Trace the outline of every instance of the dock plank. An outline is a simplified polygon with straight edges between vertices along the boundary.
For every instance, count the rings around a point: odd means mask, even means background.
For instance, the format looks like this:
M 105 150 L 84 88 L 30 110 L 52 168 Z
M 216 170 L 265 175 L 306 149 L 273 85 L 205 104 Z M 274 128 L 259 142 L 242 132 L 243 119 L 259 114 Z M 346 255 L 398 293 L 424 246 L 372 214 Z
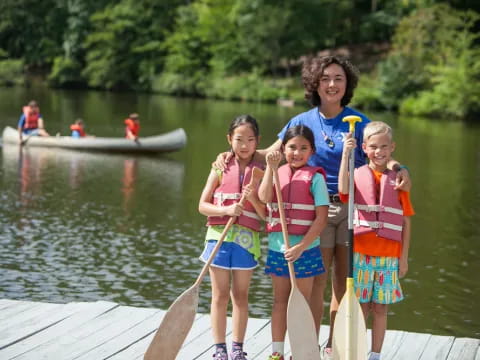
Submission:
M 400 345 L 392 358 L 394 360 L 406 360 L 404 359 L 413 360 L 418 360 L 421 356 L 431 336 L 430 334 L 414 333 L 404 333 L 401 344 Z
M 449 353 L 454 341 L 454 336 L 431 336 L 423 351 L 421 355 L 420 360 L 443 360 L 447 359 L 448 353 Z
M 480 343 L 480 339 L 466 338 L 456 338 L 446 360 L 474 360 L 479 349 Z
M 74 359 L 78 360 L 105 359 L 115 354 L 119 353 L 133 344 L 153 333 L 157 329 L 158 325 L 165 314 L 165 311 L 160 310 L 151 315 L 143 321 L 138 323 L 117 336 L 108 340 L 80 356 Z
M 74 359 L 109 339 L 118 335 L 138 322 L 147 317 L 158 311 L 158 309 L 145 309 L 123 306 L 119 306 L 101 315 L 61 336 L 41 345 L 35 349 L 35 359 L 51 359 L 51 354 L 55 354 L 55 357 L 59 359 Z M 32 354 L 26 354 L 17 358 L 19 359 L 31 359 Z
M 25 359 L 33 359 L 36 348 L 43 344 L 47 343 L 53 339 L 56 339 L 74 330 L 83 324 L 87 323 L 92 319 L 118 306 L 117 304 L 104 301 L 100 301 L 93 303 L 71 303 L 71 305 L 77 307 L 78 311 L 69 317 L 65 318 L 61 322 L 54 325 L 37 333 L 33 336 L 24 339 L 0 351 L 0 359 L 10 359 L 19 358 L 21 354 L 26 356 Z
M 158 321 L 154 331 L 146 337 L 131 345 L 127 348 L 118 353 L 106 358 L 107 359 L 115 360 L 128 359 L 142 359 L 145 352 L 152 340 L 156 331 L 159 327 L 160 321 Z M 184 346 L 192 341 L 201 334 L 210 330 L 210 321 L 208 316 L 201 314 L 197 314 L 191 330 L 185 340 Z
M 53 325 L 57 322 L 69 316 L 76 311 L 76 306 L 73 304 L 61 305 L 63 304 L 43 304 L 44 306 L 34 308 L 33 311 L 25 311 L 19 316 L 2 321 L 2 327 L 0 330 L 0 349 L 4 348 L 12 344 L 30 336 L 40 331 Z

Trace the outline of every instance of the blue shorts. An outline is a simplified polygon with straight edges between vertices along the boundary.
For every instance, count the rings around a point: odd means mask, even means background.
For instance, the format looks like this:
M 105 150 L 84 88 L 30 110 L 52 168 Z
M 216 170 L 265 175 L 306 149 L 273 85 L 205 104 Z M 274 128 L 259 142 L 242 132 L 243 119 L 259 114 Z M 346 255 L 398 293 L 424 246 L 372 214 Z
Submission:
M 306 278 L 319 275 L 325 272 L 321 254 L 320 247 L 317 246 L 311 249 L 305 250 L 299 258 L 294 262 L 295 276 L 298 278 Z M 264 274 L 282 277 L 289 277 L 288 263 L 284 257 L 284 253 L 271 250 L 269 250 Z
M 241 246 L 233 242 L 223 242 L 214 259 L 211 266 L 229 270 L 250 270 L 255 268 L 258 264 L 253 255 Z M 200 257 L 203 262 L 207 262 L 209 257 L 217 243 L 217 240 L 210 240 L 205 244 L 205 248 Z

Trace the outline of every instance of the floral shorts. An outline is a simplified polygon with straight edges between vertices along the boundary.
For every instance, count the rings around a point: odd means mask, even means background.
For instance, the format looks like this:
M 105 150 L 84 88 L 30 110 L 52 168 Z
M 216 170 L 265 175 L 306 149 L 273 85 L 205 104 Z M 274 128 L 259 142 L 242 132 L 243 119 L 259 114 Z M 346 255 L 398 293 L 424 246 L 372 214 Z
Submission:
M 403 295 L 398 276 L 398 258 L 394 257 L 372 256 L 354 252 L 354 283 L 356 295 L 360 303 L 367 303 L 371 302 L 381 304 L 392 304 L 403 300 Z

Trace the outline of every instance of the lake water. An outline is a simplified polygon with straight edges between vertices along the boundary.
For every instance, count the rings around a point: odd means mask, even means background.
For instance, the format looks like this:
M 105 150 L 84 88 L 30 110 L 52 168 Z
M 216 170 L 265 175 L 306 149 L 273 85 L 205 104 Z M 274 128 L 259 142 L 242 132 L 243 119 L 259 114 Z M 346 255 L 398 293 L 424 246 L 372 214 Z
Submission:
M 227 148 L 225 135 L 231 118 L 248 112 L 259 120 L 262 136 L 261 146 L 271 145 L 281 127 L 290 117 L 304 110 L 302 106 L 288 109 L 272 105 L 175 98 L 144 94 L 85 91 L 63 91 L 37 87 L 32 88 L 0 88 L 0 126 L 16 126 L 22 105 L 32 99 L 38 100 L 49 132 L 67 135 L 70 124 L 79 116 L 85 120 L 88 132 L 100 136 L 123 136 L 123 120 L 129 112 L 140 112 L 143 135 L 154 135 L 183 126 L 188 136 L 188 146 L 179 152 L 160 156 L 111 155 L 57 150 L 25 149 L 21 151 L 15 146 L 4 147 L 0 159 L 0 223 L 3 230 L 0 236 L 0 298 L 58 302 L 108 300 L 132 306 L 167 308 L 176 297 L 193 283 L 202 267 L 197 259 L 203 246 L 205 218 L 197 212 L 199 197 L 215 155 Z M 409 272 L 403 283 L 406 301 L 390 307 L 389 328 L 461 336 L 480 337 L 480 308 L 477 303 L 480 293 L 480 167 L 480 125 L 423 119 L 399 118 L 393 114 L 367 114 L 373 119 L 386 121 L 394 128 L 397 147 L 394 157 L 409 165 L 413 181 L 412 200 L 417 214 L 413 217 Z M 251 294 L 251 317 L 269 317 L 271 304 L 271 282 L 258 268 L 253 279 Z M 201 288 L 200 312 L 208 312 L 210 292 L 208 277 Z

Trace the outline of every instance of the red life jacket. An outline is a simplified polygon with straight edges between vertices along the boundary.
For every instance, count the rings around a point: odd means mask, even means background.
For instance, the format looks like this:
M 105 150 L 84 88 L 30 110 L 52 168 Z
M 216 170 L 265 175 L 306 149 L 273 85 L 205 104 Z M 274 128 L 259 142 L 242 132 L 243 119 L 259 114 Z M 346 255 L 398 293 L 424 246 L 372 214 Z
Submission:
M 317 172 L 326 177 L 325 171 L 320 167 L 305 166 L 301 168 L 297 169 L 293 172 L 290 166 L 287 164 L 280 167 L 278 170 L 280 186 L 287 224 L 288 233 L 292 235 L 302 235 L 307 232 L 316 216 L 314 198 L 310 190 L 313 177 Z M 267 232 L 280 232 L 282 231 L 276 193 L 274 194 L 272 203 L 267 204 L 269 211 L 269 216 L 267 224 Z
M 127 130 L 131 130 L 130 131 L 133 135 L 138 137 L 140 129 L 140 125 L 139 123 L 134 121 L 133 119 L 128 118 L 124 120 L 124 124 L 126 125 L 125 134 L 126 134 L 125 136 L 127 137 Z
M 240 182 L 240 175 L 238 161 L 233 157 L 222 174 L 221 183 L 215 190 L 213 196 L 213 204 L 220 206 L 228 206 L 239 201 L 241 197 L 242 187 L 250 182 L 253 168 L 256 167 L 263 169 L 264 168 L 263 164 L 257 163 L 252 161 L 245 169 L 244 177 L 242 182 Z M 252 204 L 247 200 L 244 205 L 244 209 L 241 215 L 236 219 L 235 223 L 257 231 L 261 231 L 261 219 L 256 212 Z M 225 225 L 229 221 L 230 217 L 228 216 L 208 216 L 207 225 Z
M 25 118 L 25 125 L 24 123 L 23 129 L 37 129 L 38 127 L 39 113 L 37 112 L 32 111 L 30 107 L 29 106 L 25 106 L 23 107 L 23 111 Z
M 380 185 L 379 193 L 377 198 L 377 186 L 375 182 L 374 174 L 367 164 L 356 169 L 354 174 L 355 188 L 355 192 L 354 199 L 355 203 L 354 220 L 354 232 L 356 235 L 371 232 L 376 232 L 378 236 L 397 241 L 401 241 L 402 237 L 403 217 L 403 209 L 398 197 L 398 191 L 394 189 L 396 174 L 392 171 L 387 169 L 382 175 Z
M 85 137 L 86 135 L 86 134 L 82 126 L 77 124 L 72 124 L 70 127 L 71 130 L 74 131 L 78 131 L 81 137 Z

